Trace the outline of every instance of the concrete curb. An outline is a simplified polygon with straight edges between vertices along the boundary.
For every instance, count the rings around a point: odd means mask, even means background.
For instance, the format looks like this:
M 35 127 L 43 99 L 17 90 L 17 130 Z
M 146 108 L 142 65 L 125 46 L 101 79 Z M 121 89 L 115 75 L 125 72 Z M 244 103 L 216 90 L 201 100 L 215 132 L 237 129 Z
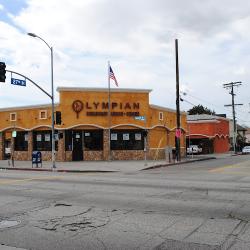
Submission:
M 0 170 L 13 170 L 28 171 L 32 171 L 49 172 L 56 172 L 73 173 L 108 173 L 117 172 L 119 171 L 107 170 L 73 170 L 57 169 L 50 169 L 34 168 L 18 168 L 12 167 L 8 168 L 0 167 Z
M 204 161 L 208 160 L 217 159 L 216 157 L 207 157 L 205 158 L 195 159 L 187 161 L 184 161 L 176 163 L 162 164 L 149 167 L 142 169 L 139 171 L 149 170 L 158 168 L 171 166 L 178 165 L 186 164 L 195 162 Z
M 30 168 L 12 167 L 0 167 L 0 170 L 9 170 L 28 171 L 32 171 L 49 172 L 76 173 L 112 173 L 119 172 L 121 171 L 111 170 L 86 170 L 68 169 L 63 169 L 39 168 Z M 154 169 L 158 168 L 171 166 L 178 165 L 195 162 L 209 160 L 214 159 L 218 159 L 215 157 L 205 157 L 207 158 L 202 158 L 185 161 L 179 162 L 178 163 L 162 164 L 152 166 L 138 170 L 134 171 L 142 171 L 147 170 Z

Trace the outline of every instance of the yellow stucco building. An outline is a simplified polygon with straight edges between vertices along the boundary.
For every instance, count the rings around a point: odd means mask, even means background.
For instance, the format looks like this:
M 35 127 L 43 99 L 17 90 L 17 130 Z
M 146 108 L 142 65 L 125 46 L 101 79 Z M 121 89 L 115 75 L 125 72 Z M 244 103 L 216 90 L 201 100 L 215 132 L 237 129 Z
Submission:
M 60 87 L 57 89 L 60 98 L 59 103 L 55 105 L 55 112 L 57 111 L 57 118 L 61 118 L 61 124 L 58 120 L 55 126 L 56 136 L 56 161 L 106 160 L 129 160 L 144 159 L 146 153 L 147 159 L 161 159 L 165 158 L 165 148 L 169 146 L 174 148 L 175 144 L 176 116 L 175 110 L 154 105 L 149 104 L 149 94 L 152 90 L 144 89 L 111 89 L 110 94 L 110 113 L 108 102 L 108 90 L 103 88 L 72 88 Z M 51 104 L 46 105 L 40 105 L 0 109 L 0 160 L 5 159 L 10 152 L 16 160 L 31 160 L 33 151 L 41 151 L 43 160 L 51 160 Z M 181 126 L 182 130 L 181 143 L 182 155 L 185 151 L 185 136 L 187 128 L 186 117 L 186 113 L 181 112 Z

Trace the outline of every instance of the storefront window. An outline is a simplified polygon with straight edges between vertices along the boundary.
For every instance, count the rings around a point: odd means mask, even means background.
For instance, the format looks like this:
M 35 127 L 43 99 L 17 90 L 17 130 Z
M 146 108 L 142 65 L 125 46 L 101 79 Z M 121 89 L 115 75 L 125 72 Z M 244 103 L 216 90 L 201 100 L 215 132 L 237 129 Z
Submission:
M 112 130 L 111 133 L 111 150 L 143 150 L 144 148 L 144 142 L 143 131 L 141 130 Z
M 33 134 L 33 150 L 42 151 L 51 151 L 52 149 L 52 135 L 51 131 L 34 131 Z M 55 150 L 57 150 L 58 146 L 58 141 L 55 141 Z M 57 133 L 56 130 L 55 133 Z
M 77 131 L 78 135 L 77 133 L 75 136 L 79 136 L 79 133 L 82 133 L 83 143 L 83 150 L 88 151 L 96 151 L 103 150 L 103 130 L 69 130 L 65 131 L 65 151 L 72 151 L 72 150 L 74 146 L 73 134 Z
M 17 131 L 17 133 L 15 139 L 15 151 L 27 151 L 28 149 L 28 132 L 21 131 Z
M 65 151 L 72 151 L 72 130 L 66 130 L 65 133 Z
M 91 150 L 103 150 L 103 131 L 101 130 L 93 130 L 89 131 L 84 131 L 84 150 L 90 151 Z

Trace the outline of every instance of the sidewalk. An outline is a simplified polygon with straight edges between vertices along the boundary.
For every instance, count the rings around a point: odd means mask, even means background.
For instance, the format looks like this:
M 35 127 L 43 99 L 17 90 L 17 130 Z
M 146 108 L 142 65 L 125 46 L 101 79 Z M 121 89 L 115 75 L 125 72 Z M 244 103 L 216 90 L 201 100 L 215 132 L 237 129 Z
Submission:
M 166 166 L 170 166 L 178 164 L 182 164 L 190 162 L 205 160 L 214 159 L 218 157 L 226 157 L 226 154 L 222 156 L 206 155 L 199 155 L 189 156 L 176 163 L 172 161 L 171 163 L 163 160 L 157 161 L 147 160 L 149 161 L 137 161 L 139 160 L 131 161 L 91 161 L 69 162 L 56 162 L 56 169 L 53 171 L 64 172 L 132 172 L 162 167 Z M 32 169 L 32 165 L 31 161 L 14 161 L 14 167 L 12 167 L 12 162 L 7 160 L 2 160 L 0 163 L 0 169 L 12 170 L 35 171 L 52 171 L 52 163 L 49 161 L 44 161 L 42 165 L 38 167 L 34 164 Z
M 107 161 L 77 161 L 75 162 L 56 162 L 56 171 L 61 172 L 118 172 L 116 171 L 123 172 L 132 172 L 141 170 L 149 166 L 167 163 L 164 161 Z M 12 163 L 9 164 L 8 160 L 0 161 L 0 169 L 17 170 L 23 170 L 46 171 L 52 171 L 52 163 L 49 161 L 43 161 L 42 166 L 39 163 L 37 168 L 35 164 L 34 164 L 32 169 L 32 165 L 31 161 L 14 161 L 14 167 L 12 167 Z

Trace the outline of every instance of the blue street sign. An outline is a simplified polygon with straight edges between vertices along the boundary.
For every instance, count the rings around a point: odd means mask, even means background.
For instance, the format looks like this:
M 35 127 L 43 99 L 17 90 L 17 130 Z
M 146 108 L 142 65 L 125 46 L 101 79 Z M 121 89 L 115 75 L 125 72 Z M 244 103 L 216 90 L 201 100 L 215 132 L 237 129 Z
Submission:
M 11 84 L 21 86 L 26 86 L 26 80 L 22 80 L 13 78 L 11 78 Z
M 145 116 L 136 116 L 134 117 L 136 121 L 137 120 L 145 121 Z

